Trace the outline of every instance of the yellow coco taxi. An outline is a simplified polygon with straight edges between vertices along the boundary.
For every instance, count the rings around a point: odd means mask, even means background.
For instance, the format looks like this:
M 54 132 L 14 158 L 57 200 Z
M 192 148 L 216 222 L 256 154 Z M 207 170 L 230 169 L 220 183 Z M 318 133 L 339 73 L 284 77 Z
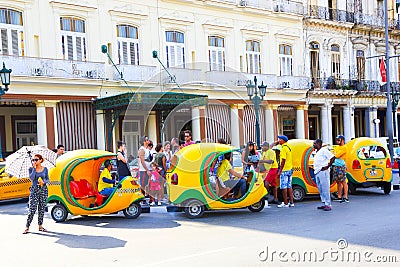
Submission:
M 315 182 L 315 177 L 313 169 L 313 161 L 315 154 L 313 146 L 313 141 L 305 139 L 293 139 L 288 141 L 292 151 L 293 170 L 292 181 L 293 196 L 295 201 L 302 201 L 306 194 L 319 194 L 317 186 Z M 331 193 L 337 191 L 337 187 L 335 182 L 331 184 L 330 189 Z
M 347 175 L 349 189 L 349 193 L 352 194 L 356 193 L 356 189 L 376 186 L 382 188 L 385 194 L 389 194 L 391 191 L 392 173 L 392 169 L 390 157 L 385 145 L 375 139 L 364 137 L 356 138 L 346 143 L 347 151 L 346 163 L 347 169 Z
M 171 161 L 171 166 L 166 175 L 168 192 L 169 199 L 172 205 L 166 208 L 169 212 L 174 211 L 184 211 L 187 217 L 192 218 L 198 218 L 202 216 L 205 210 L 217 210 L 241 208 L 247 208 L 251 211 L 258 212 L 264 208 L 265 202 L 264 197 L 267 193 L 261 176 L 251 172 L 247 180 L 247 190 L 245 194 L 237 199 L 231 196 L 229 188 L 224 188 L 219 178 L 209 174 L 214 161 L 219 157 L 237 150 L 231 146 L 211 143 L 200 143 L 185 147 L 175 154 Z
M 107 214 L 123 211 L 126 218 L 137 218 L 141 213 L 140 200 L 144 198 L 140 187 L 132 177 L 124 177 L 114 189 L 112 193 L 108 198 L 100 194 L 97 189 L 97 185 L 100 177 L 100 169 L 105 160 L 115 158 L 115 154 L 106 151 L 86 149 L 69 152 L 57 159 L 56 166 L 49 171 L 50 181 L 48 185 L 49 192 L 48 203 L 56 203 L 50 212 L 52 217 L 56 222 L 61 222 L 66 220 L 68 213 L 75 215 L 84 215 Z
M 30 179 L 28 178 L 21 178 L 10 177 L 8 173 L 5 172 L 5 162 L 0 162 L 0 201 L 3 200 L 7 200 L 19 198 L 25 198 L 29 197 L 31 184 L 32 184 Z

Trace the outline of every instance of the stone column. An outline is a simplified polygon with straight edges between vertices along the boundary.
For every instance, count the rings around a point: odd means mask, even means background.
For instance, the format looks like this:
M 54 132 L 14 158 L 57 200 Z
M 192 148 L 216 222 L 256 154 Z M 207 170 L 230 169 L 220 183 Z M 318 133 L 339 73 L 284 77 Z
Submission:
M 191 121 L 192 125 L 192 140 L 194 141 L 201 140 L 201 136 L 200 117 L 200 111 L 198 106 L 193 106 L 192 109 L 191 115 L 192 115 Z
M 373 106 L 368 109 L 369 116 L 369 120 L 367 123 L 369 124 L 369 128 L 370 132 L 369 131 L 369 136 L 373 138 L 378 137 L 377 126 L 379 130 L 379 123 L 377 120 L 377 106 Z
M 106 150 L 106 146 L 105 129 L 105 125 L 104 110 L 97 110 L 96 113 L 96 122 L 97 144 L 97 148 L 101 150 Z
M 331 130 L 331 121 L 330 112 L 331 106 L 327 104 L 326 104 L 322 106 L 321 107 L 321 123 L 322 141 L 325 143 L 329 144 L 331 143 L 331 139 L 330 138 L 332 135 L 332 133 L 328 134 Z
M 305 111 L 308 110 L 308 105 L 300 105 L 296 107 L 296 138 L 298 139 L 302 139 L 306 138 L 306 128 L 308 132 L 308 125 L 306 125 L 305 115 Z
M 343 134 L 345 138 L 345 141 L 348 142 L 351 138 L 352 137 L 351 130 L 351 121 L 353 121 L 353 126 L 354 124 L 354 116 L 351 116 L 352 111 L 350 106 L 344 106 L 343 109 L 343 126 L 344 132 Z
M 230 133 L 231 141 L 231 145 L 235 147 L 240 147 L 241 143 L 240 142 L 240 132 L 239 121 L 240 121 L 238 109 L 238 105 L 234 104 L 236 105 L 230 105 L 230 110 L 231 128 Z
M 37 140 L 39 145 L 43 145 L 50 148 L 54 148 L 57 146 L 58 140 L 57 122 L 56 113 L 56 106 L 59 101 L 49 100 L 36 100 L 35 102 L 37 110 Z
M 148 116 L 147 123 L 147 127 L 148 137 L 153 141 L 154 147 L 155 147 L 158 141 L 157 134 L 157 126 L 156 113 L 155 111 L 151 111 Z
M 275 131 L 276 127 L 277 129 L 277 124 L 274 119 L 274 109 L 275 111 L 278 107 L 278 105 L 266 105 L 265 108 L 265 120 L 266 130 L 265 128 L 266 136 L 266 140 L 271 143 L 275 140 L 276 140 Z

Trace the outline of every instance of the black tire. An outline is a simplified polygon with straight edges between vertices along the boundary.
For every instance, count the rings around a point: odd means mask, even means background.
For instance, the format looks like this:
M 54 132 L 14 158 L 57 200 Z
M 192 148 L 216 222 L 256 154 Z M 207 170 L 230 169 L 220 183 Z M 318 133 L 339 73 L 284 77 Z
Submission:
M 388 195 L 386 194 L 390 194 L 392 187 L 392 186 L 391 182 L 384 182 L 383 186 L 382 186 L 384 193 L 384 194 Z
M 124 216 L 127 218 L 131 219 L 135 219 L 139 217 L 142 211 L 141 205 L 140 204 L 135 202 L 136 203 L 133 203 L 125 209 L 123 211 Z
M 67 218 L 68 214 L 67 210 L 64 205 L 60 204 L 58 204 L 54 206 L 51 211 L 51 215 L 54 221 L 59 222 L 64 222 Z
M 265 201 L 266 200 L 262 199 L 256 203 L 253 204 L 249 206 L 248 205 L 248 209 L 252 212 L 258 212 L 262 211 L 265 206 Z
M 293 185 L 292 188 L 293 193 L 293 197 L 294 201 L 295 201 L 299 202 L 303 200 L 306 194 L 305 190 L 301 186 L 297 185 Z
M 348 193 L 352 195 L 356 195 L 357 194 L 356 189 L 356 185 L 353 183 L 349 181 L 348 184 Z
M 192 200 L 188 200 L 185 205 L 184 210 L 186 216 L 191 219 L 200 218 L 203 216 L 205 209 L 204 204 L 198 200 L 194 199 L 190 199 Z

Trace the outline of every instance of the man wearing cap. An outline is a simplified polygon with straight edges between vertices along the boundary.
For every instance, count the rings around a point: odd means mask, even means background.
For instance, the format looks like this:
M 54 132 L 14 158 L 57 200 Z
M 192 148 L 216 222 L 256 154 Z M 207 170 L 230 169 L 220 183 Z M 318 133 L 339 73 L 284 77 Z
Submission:
M 342 135 L 338 135 L 336 138 L 336 143 L 337 145 L 334 150 L 335 159 L 332 165 L 333 165 L 332 169 L 333 173 L 333 181 L 337 181 L 338 195 L 338 200 L 343 203 L 343 202 L 347 203 L 349 202 L 348 197 L 348 185 L 346 181 L 346 174 L 347 168 L 345 163 L 347 150 L 345 145 L 344 147 L 345 141 L 345 137 Z M 343 190 L 343 195 L 342 193 Z
M 287 142 L 289 138 L 285 135 L 279 135 L 276 144 L 278 143 L 281 145 L 280 160 L 280 168 L 278 172 L 278 177 L 280 177 L 280 189 L 282 189 L 283 199 L 285 201 L 276 207 L 280 208 L 294 207 L 293 193 L 292 188 L 292 176 L 293 172 L 292 161 L 292 154 L 290 145 Z M 288 196 L 289 194 L 290 203 L 288 203 Z
M 276 185 L 276 181 L 278 170 L 278 164 L 276 158 L 276 153 L 271 148 L 270 150 L 269 144 L 268 142 L 264 142 L 261 147 L 262 149 L 262 153 L 261 158 L 259 161 L 259 165 L 263 165 L 266 172 L 265 171 L 266 175 L 264 182 L 264 186 L 268 191 L 270 184 L 273 188 L 274 200 L 270 203 L 274 204 L 278 204 L 277 190 Z

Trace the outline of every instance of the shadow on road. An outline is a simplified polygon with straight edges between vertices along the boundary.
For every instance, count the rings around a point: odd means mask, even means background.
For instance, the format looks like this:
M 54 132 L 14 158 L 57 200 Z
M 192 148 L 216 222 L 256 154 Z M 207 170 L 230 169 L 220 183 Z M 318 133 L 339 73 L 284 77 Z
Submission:
M 102 249 L 117 248 L 124 247 L 127 241 L 108 236 L 101 236 L 79 235 L 68 234 L 62 233 L 49 231 L 44 233 L 29 233 L 33 234 L 58 238 L 58 239 L 55 243 L 63 245 L 70 248 L 77 248 L 94 249 L 98 250 Z

